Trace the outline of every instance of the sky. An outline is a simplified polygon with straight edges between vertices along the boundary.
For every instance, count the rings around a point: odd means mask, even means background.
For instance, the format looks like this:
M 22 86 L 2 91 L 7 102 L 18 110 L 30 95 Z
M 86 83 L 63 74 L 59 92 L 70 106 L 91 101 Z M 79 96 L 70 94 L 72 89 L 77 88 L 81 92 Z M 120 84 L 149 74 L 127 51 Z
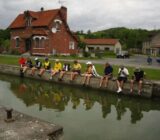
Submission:
M 87 31 L 89 30 L 94 31 L 117 27 L 137 28 L 150 29 L 148 30 L 155 29 L 160 29 L 160 0 L 63 0 L 62 4 L 67 7 L 68 13 L 68 23 L 72 31 L 76 31 L 80 30 Z M 23 11 L 28 10 L 39 11 L 42 6 L 45 10 L 52 9 L 56 9 L 61 7 L 61 5 L 58 1 L 60 0 L 0 0 L 0 28 L 4 29 L 8 27 L 13 20 L 14 20 L 19 13 L 23 13 Z

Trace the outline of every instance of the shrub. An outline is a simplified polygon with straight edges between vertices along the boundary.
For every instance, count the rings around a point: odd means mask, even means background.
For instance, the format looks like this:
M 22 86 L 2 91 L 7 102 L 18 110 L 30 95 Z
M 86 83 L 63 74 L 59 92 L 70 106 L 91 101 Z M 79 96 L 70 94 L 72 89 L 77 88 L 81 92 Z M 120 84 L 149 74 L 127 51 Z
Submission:
M 10 52 L 10 54 L 16 55 L 20 55 L 19 51 L 15 49 L 12 49 Z
M 96 58 L 102 58 L 103 57 L 103 53 L 99 52 L 98 51 L 95 55 L 98 57 Z
M 72 54 L 70 55 L 72 58 L 76 58 L 78 56 L 76 54 Z

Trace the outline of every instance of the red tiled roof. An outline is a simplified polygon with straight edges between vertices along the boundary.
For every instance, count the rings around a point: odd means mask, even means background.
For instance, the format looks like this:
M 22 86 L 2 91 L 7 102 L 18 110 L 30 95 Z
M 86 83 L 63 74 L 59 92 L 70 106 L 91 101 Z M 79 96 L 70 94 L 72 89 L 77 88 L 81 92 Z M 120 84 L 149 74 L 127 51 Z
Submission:
M 96 45 L 114 45 L 120 40 L 116 39 L 84 39 L 83 42 L 87 43 L 85 44 Z
M 31 11 L 29 11 L 30 16 L 34 19 L 32 22 L 32 26 L 35 27 L 44 26 L 48 26 L 49 24 L 52 20 L 58 13 L 60 9 L 54 9 L 56 10 L 41 11 L 37 12 Z M 20 28 L 25 27 L 25 21 L 24 14 L 19 14 L 21 15 L 18 15 L 14 21 L 13 21 L 9 27 L 10 28 Z
M 34 29 L 30 30 L 27 30 L 24 32 L 19 33 L 19 36 L 22 38 L 28 38 L 32 36 L 33 35 L 41 35 L 45 36 L 48 35 L 46 31 L 43 29 Z

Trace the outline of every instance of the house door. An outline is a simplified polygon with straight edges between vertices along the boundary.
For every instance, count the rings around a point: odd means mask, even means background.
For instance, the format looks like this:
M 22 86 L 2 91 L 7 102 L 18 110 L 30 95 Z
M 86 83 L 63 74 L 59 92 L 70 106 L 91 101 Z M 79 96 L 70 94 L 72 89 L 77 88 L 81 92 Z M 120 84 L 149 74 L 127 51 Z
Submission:
M 31 49 L 31 39 L 26 39 L 25 42 L 25 46 L 26 52 L 30 51 Z

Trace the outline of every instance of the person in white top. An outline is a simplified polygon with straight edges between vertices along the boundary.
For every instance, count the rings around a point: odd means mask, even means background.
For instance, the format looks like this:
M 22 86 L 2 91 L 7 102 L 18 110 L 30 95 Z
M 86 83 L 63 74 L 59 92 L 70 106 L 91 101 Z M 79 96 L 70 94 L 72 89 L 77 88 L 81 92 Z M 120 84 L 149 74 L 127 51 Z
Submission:
M 122 67 L 121 65 L 118 71 L 117 87 L 118 87 L 117 93 L 123 92 L 122 91 L 123 85 L 127 80 L 127 78 L 129 75 L 128 69 L 126 68 L 122 65 Z
M 100 76 L 97 72 L 95 66 L 92 64 L 93 63 L 89 61 L 85 64 L 87 64 L 87 69 L 85 73 L 83 74 L 84 78 L 83 82 L 83 86 L 86 86 L 84 85 L 88 86 L 90 82 L 91 77 L 100 77 Z

